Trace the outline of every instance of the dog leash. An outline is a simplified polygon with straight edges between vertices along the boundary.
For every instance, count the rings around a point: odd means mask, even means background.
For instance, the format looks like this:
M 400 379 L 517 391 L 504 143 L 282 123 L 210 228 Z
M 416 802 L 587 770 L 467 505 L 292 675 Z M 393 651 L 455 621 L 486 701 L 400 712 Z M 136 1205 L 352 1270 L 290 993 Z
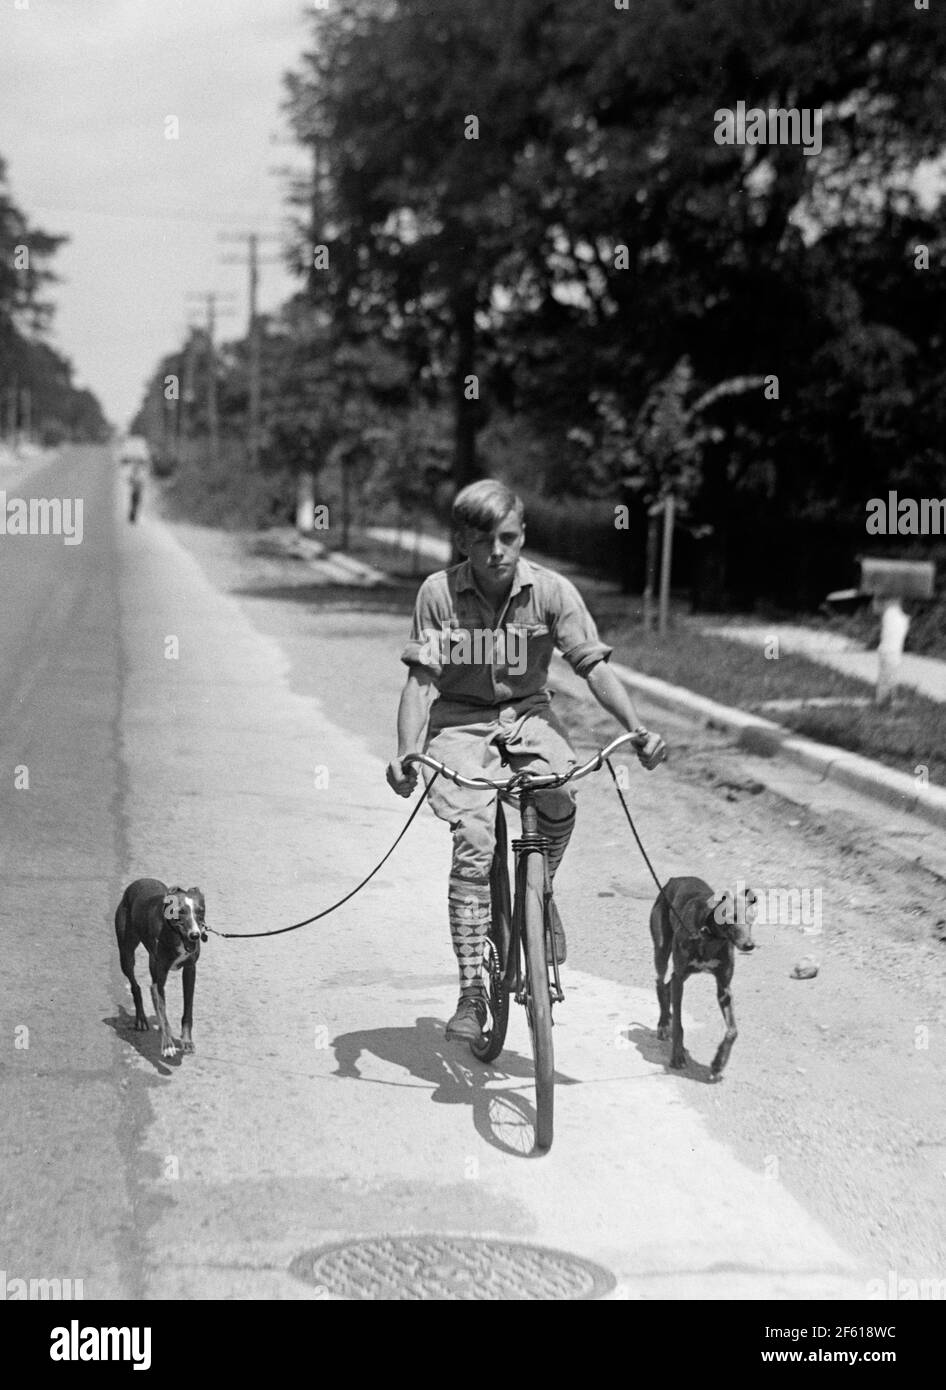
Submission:
M 664 890 L 643 845 L 629 810 L 613 766 L 610 759 L 605 759 L 606 763 L 620 801 L 635 840 L 643 858 L 658 889 L 658 893 L 680 925 L 686 929 L 686 925 L 667 895 Z
M 426 786 L 420 800 L 408 818 L 394 842 L 380 861 L 360 883 L 338 901 L 307 919 L 285 927 L 263 932 L 247 933 L 222 932 L 205 925 L 206 932 L 225 939 L 255 939 L 284 934 L 309 925 L 334 912 L 358 894 L 386 863 L 405 835 L 426 801 L 435 781 L 441 774 L 437 771 Z M 620 786 L 611 759 L 605 759 L 606 764 L 634 838 L 661 897 L 680 925 L 687 926 L 666 894 L 642 843 Z
M 438 770 L 427 784 L 420 800 L 415 807 L 394 842 L 381 860 L 359 884 L 337 902 L 311 917 L 286 927 L 263 932 L 244 933 L 221 932 L 209 927 L 204 928 L 216 936 L 230 939 L 245 939 L 275 936 L 296 930 L 317 921 L 333 912 L 346 903 L 367 885 L 389 858 L 405 835 L 426 801 L 432 787 L 440 774 Z

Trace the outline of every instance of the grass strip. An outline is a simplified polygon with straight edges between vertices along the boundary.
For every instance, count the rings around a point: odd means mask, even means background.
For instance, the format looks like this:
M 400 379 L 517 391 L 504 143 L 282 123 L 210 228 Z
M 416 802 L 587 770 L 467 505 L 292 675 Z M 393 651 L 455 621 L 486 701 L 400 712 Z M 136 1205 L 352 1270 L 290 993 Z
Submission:
M 873 697 L 873 686 L 797 654 L 781 653 L 777 659 L 766 658 L 761 642 L 757 648 L 740 642 L 702 633 L 693 621 L 679 619 L 664 639 L 644 632 L 639 622 L 599 610 L 599 619 L 603 637 L 615 648 L 615 659 L 644 674 L 679 685 L 718 702 L 764 716 L 804 736 L 872 758 L 896 770 L 937 782 L 946 782 L 946 706 L 904 688 L 888 710 L 858 706 L 809 707 L 775 711 L 760 708 L 767 700 Z

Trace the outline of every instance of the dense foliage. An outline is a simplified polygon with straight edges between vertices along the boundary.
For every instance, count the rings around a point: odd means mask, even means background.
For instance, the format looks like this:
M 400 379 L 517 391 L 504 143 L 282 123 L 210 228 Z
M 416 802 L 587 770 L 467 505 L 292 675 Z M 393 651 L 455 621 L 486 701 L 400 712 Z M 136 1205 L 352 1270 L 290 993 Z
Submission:
M 0 158 L 0 428 L 23 430 L 30 426 L 44 443 L 54 444 L 66 439 L 95 442 L 107 438 L 110 432 L 96 397 L 90 392 L 73 385 L 71 364 L 42 339 L 54 312 L 46 292 L 55 279 L 49 261 L 66 239 L 35 228 L 14 201 L 7 186 L 5 164 Z
M 646 502 L 679 487 L 691 531 L 703 536 L 700 581 L 707 592 L 731 587 L 741 537 L 775 524 L 805 554 L 825 544 L 847 553 L 862 534 L 865 501 L 892 486 L 919 494 L 944 493 L 946 275 L 941 180 L 931 169 L 946 147 L 946 30 L 935 13 L 902 0 L 636 0 L 626 6 L 595 0 L 334 0 L 312 10 L 312 43 L 287 81 L 289 120 L 317 170 L 300 207 L 300 239 L 292 254 L 305 280 L 279 331 L 288 337 L 278 381 L 270 383 L 271 440 L 321 466 L 340 436 L 363 428 L 377 441 L 395 437 L 409 411 L 450 409 L 453 483 L 495 470 L 537 494 Z M 818 143 L 719 143 L 720 115 L 740 107 L 807 112 Z M 369 354 L 396 361 L 388 391 L 342 364 Z

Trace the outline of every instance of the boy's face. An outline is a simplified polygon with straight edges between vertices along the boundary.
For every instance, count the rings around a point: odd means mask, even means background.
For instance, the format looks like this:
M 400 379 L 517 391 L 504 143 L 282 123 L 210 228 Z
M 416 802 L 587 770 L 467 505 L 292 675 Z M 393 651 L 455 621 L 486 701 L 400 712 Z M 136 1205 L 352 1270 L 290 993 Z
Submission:
M 525 536 L 525 528 L 515 511 L 511 511 L 491 531 L 479 531 L 467 527 L 458 533 L 458 545 L 469 559 L 475 580 L 485 592 L 501 592 L 511 585 Z

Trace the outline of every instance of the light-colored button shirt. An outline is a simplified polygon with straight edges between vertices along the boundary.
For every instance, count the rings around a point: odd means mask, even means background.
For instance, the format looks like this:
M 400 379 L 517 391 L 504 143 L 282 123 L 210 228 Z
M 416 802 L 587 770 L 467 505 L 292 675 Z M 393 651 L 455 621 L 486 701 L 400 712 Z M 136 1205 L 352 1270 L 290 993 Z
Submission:
M 441 701 L 475 712 L 537 697 L 548 702 L 547 677 L 553 649 L 558 649 L 575 672 L 584 677 L 598 661 L 609 659 L 613 650 L 600 640 L 593 620 L 574 584 L 556 572 L 519 558 L 510 592 L 497 616 L 494 605 L 478 590 L 468 561 L 429 576 L 421 586 L 416 601 L 410 638 L 400 658 L 408 665 L 421 665 L 432 674 Z

